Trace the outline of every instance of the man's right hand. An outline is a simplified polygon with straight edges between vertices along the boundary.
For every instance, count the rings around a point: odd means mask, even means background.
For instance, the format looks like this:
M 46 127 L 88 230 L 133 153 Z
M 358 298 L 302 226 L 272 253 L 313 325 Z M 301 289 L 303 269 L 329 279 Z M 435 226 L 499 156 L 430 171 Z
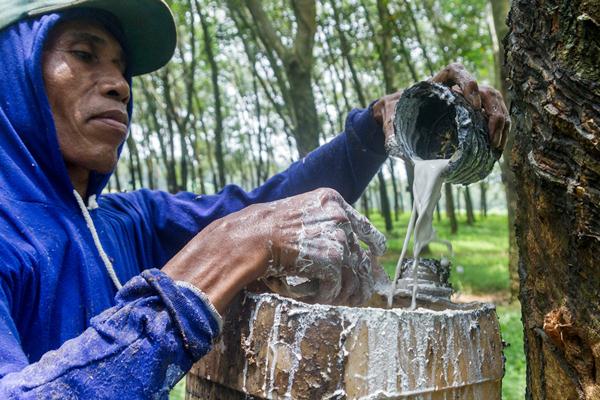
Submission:
M 314 191 L 271 203 L 271 217 L 275 222 L 271 235 L 273 242 L 271 249 L 272 256 L 264 273 L 264 278 L 279 278 L 280 281 L 288 277 L 295 277 L 317 283 L 318 291 L 309 300 L 317 303 L 355 305 L 360 305 L 370 298 L 373 288 L 373 269 L 377 267 L 373 258 L 384 254 L 386 247 L 386 237 L 372 225 L 369 220 L 345 202 L 341 195 L 332 189 L 319 189 Z M 361 248 L 360 240 L 367 245 L 368 249 Z M 286 293 L 293 296 L 293 290 Z
M 331 189 L 317 190 L 274 202 L 254 205 L 215 221 L 203 230 L 178 253 L 162 270 L 174 279 L 186 281 L 204 291 L 218 310 L 223 311 L 236 293 L 248 284 L 259 278 L 284 280 L 287 276 L 318 282 L 318 291 L 311 300 L 320 303 L 355 305 L 361 304 L 371 296 L 374 284 L 372 271 L 375 267 L 374 256 L 382 255 L 385 250 L 385 237 L 364 217 L 344 201 L 340 194 Z M 360 247 L 360 240 L 367 244 L 368 250 Z

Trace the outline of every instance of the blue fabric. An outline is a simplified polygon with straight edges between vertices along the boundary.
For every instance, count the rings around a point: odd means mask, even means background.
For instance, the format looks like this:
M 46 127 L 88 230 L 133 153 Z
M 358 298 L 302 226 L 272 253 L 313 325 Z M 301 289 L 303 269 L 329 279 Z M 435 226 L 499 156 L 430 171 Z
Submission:
M 80 210 L 72 194 L 73 189 L 58 147 L 55 129 L 44 88 L 41 70 L 41 53 L 49 32 L 61 19 L 77 17 L 83 14 L 52 15 L 16 23 L 0 33 L 0 398 L 90 398 L 107 399 L 166 398 L 169 389 L 210 347 L 212 340 L 219 334 L 217 322 L 202 299 L 189 289 L 178 285 L 158 270 L 200 230 L 216 219 L 254 203 L 271 201 L 321 187 L 335 188 L 350 202 L 355 201 L 385 159 L 382 133 L 369 110 L 354 110 L 348 116 L 345 132 L 253 191 L 246 192 L 236 186 L 228 186 L 218 194 L 207 196 L 185 193 L 175 195 L 149 190 L 99 196 L 99 209 L 90 212 L 105 251 L 111 259 L 120 281 L 128 283 L 117 293 L 105 269 Z M 94 174 L 87 195 L 101 193 L 110 175 Z M 116 29 L 107 18 L 101 19 L 110 30 Z

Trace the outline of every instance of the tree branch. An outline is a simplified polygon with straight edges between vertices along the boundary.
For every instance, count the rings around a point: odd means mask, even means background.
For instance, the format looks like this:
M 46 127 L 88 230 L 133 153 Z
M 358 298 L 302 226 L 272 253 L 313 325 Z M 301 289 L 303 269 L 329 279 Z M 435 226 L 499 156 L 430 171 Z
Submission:
M 280 38 L 274 28 L 269 18 L 264 11 L 261 1 L 257 0 L 246 0 L 245 3 L 253 18 L 256 25 L 259 36 L 261 40 L 266 47 L 271 48 L 275 51 L 281 60 L 285 62 L 289 56 L 289 51 L 283 44 Z

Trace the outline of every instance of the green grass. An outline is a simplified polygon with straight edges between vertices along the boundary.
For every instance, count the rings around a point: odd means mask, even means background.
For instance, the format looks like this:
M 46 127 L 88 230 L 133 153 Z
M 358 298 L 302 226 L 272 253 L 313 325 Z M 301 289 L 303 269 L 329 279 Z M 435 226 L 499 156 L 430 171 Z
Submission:
M 185 377 L 181 380 L 180 380 L 170 393 L 170 400 L 184 400 L 185 398 Z
M 502 392 L 504 400 L 521 400 L 525 398 L 525 375 L 526 369 L 523 345 L 523 327 L 521 319 L 521 310 L 518 304 L 504 305 L 497 307 L 503 340 L 509 345 L 504 350 L 504 354 L 506 358 L 505 371 Z
M 468 226 L 460 219 L 458 233 L 454 235 L 450 234 L 450 224 L 444 217 L 441 222 L 434 221 L 434 226 L 440 239 L 450 240 L 453 246 L 455 257 L 451 259 L 453 268 L 451 275 L 451 282 L 455 290 L 468 294 L 486 294 L 502 292 L 508 293 L 509 287 L 509 277 L 507 268 L 508 258 L 508 232 L 506 216 L 502 215 L 490 215 L 484 219 L 478 218 L 474 226 Z M 385 270 L 392 276 L 398 259 L 405 236 L 408 223 L 408 214 L 404 213 L 394 225 L 394 230 L 388 235 L 388 250 L 386 254 L 381 260 Z M 430 245 L 430 253 L 422 255 L 426 257 L 438 258 L 447 251 L 445 246 L 435 243 Z M 381 229 L 384 225 L 382 217 L 378 214 L 371 215 L 371 219 L 376 226 Z M 412 257 L 412 247 L 406 255 Z
M 450 280 L 455 290 L 460 293 L 478 296 L 492 295 L 496 298 L 507 299 L 509 287 L 508 262 L 508 229 L 506 215 L 490 215 L 484 219 L 478 218 L 474 226 L 467 226 L 462 215 L 459 219 L 459 229 L 457 234 L 451 236 L 449 222 L 442 216 L 442 222 L 433 221 L 439 238 L 450 240 L 453 246 L 455 255 L 451 260 L 453 266 Z M 524 398 L 525 388 L 525 360 L 523 350 L 523 329 L 519 304 L 498 304 L 497 309 L 503 340 L 509 344 L 504 353 L 506 360 L 502 392 L 504 400 L 520 400 Z M 388 239 L 388 251 L 381 261 L 386 271 L 391 275 L 398 259 L 408 223 L 408 214 L 404 213 L 394 224 L 394 230 L 386 235 Z M 185 380 L 182 380 L 171 392 L 171 400 L 183 400 L 185 396 Z M 444 245 L 433 244 L 429 246 L 432 253 L 423 256 L 438 258 L 447 251 Z M 383 231 L 384 223 L 381 215 L 375 214 L 370 218 L 378 228 Z M 412 255 L 410 250 L 407 255 Z

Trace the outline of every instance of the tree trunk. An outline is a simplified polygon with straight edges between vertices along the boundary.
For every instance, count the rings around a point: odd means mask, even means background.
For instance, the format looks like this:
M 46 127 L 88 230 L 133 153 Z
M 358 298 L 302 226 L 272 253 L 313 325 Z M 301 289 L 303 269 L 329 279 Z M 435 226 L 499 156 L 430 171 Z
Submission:
M 120 180 L 119 169 L 117 168 L 115 168 L 113 175 L 117 192 L 122 192 L 122 186 Z
M 513 155 L 518 206 L 515 217 L 519 256 L 520 294 L 525 332 L 525 348 L 527 359 L 527 399 L 600 399 L 600 271 L 598 262 L 600 251 L 600 61 L 600 10 L 597 1 L 575 0 L 567 2 L 555 0 L 513 0 L 510 16 L 510 34 L 507 41 L 507 65 L 512 99 L 511 114 L 516 134 Z
M 456 234 L 458 230 L 458 226 L 455 211 L 452 188 L 451 184 L 445 182 L 444 186 L 446 215 L 450 222 L 451 230 L 451 234 Z
M 414 178 L 414 166 L 409 162 L 405 162 L 405 168 L 407 176 L 407 184 L 406 191 L 409 193 L 411 202 L 410 205 L 409 209 L 412 209 L 413 204 L 414 200 L 413 188 Z
M 316 0 L 294 0 L 290 2 L 293 10 L 296 28 L 294 37 L 289 46 L 284 43 L 263 8 L 262 2 L 255 0 L 248 0 L 244 2 L 229 1 L 228 6 L 233 13 L 243 3 L 251 15 L 254 22 L 253 28 L 256 32 L 265 48 L 269 62 L 275 74 L 279 74 L 279 89 L 294 122 L 294 135 L 298 152 L 301 158 L 319 145 L 319 123 L 312 85 L 314 35 L 316 31 Z M 280 65 L 282 65 L 288 82 L 283 82 Z
M 462 187 L 458 186 L 456 188 L 456 205 L 455 210 L 456 208 L 456 214 L 460 216 L 461 210 L 461 188 Z
M 487 210 L 488 212 L 487 203 L 487 193 L 488 185 L 486 181 L 482 180 L 479 185 L 480 191 L 480 215 L 482 218 L 487 217 Z
M 215 127 L 214 131 L 215 139 L 215 159 L 217 164 L 217 168 L 219 189 L 224 187 L 226 183 L 225 174 L 225 166 L 223 144 L 223 116 L 220 87 L 218 79 L 219 75 L 219 70 L 216 61 L 213 49 L 213 42 L 212 37 L 207 20 L 200 6 L 197 11 L 200 18 L 203 34 L 205 52 L 209 63 L 211 74 L 211 81 L 213 92 L 213 96 L 215 112 Z
M 297 123 L 294 129 L 294 135 L 299 156 L 303 157 L 318 146 L 319 125 L 312 85 L 311 70 L 301 66 L 299 62 L 294 62 L 286 69 L 289 79 L 291 92 L 293 93 L 294 99 L 292 106 L 297 117 Z
M 395 172 L 394 164 L 394 160 L 390 157 L 388 160 L 388 164 L 390 172 L 393 193 L 394 207 L 394 221 L 398 221 L 400 212 L 399 199 L 398 187 L 396 179 L 397 179 Z
M 385 226 L 386 232 L 391 232 L 393 229 L 393 224 L 391 214 L 389 199 L 387 194 L 387 190 L 385 181 L 381 168 L 377 174 L 379 186 L 379 191 L 381 203 L 381 214 L 383 215 L 385 222 Z
M 136 172 L 134 160 L 134 154 L 131 148 L 131 144 L 133 140 L 130 134 L 127 139 L 128 151 L 128 157 L 129 179 L 130 177 L 129 183 L 129 187 L 133 190 L 137 190 L 136 179 Z
M 370 210 L 368 194 L 368 189 L 367 187 L 361 196 L 361 203 L 362 213 L 368 218 L 370 218 Z
M 469 187 L 465 185 L 464 192 L 465 200 L 465 204 L 467 220 L 467 224 L 469 225 L 473 225 L 475 221 L 475 219 L 473 207 L 472 200 Z

